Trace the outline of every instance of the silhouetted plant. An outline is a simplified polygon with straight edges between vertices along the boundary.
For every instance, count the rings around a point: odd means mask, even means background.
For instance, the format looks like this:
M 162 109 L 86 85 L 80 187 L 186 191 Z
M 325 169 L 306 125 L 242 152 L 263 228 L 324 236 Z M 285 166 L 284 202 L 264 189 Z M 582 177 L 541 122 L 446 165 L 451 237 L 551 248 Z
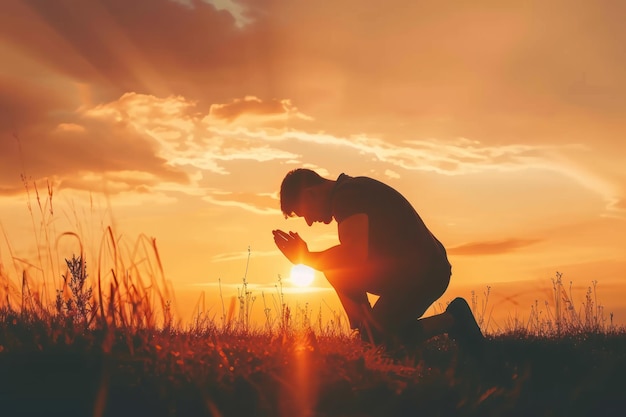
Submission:
M 489 322 L 491 317 L 491 310 L 487 318 L 487 306 L 489 301 L 489 297 L 491 290 L 491 286 L 487 286 L 485 291 L 483 293 L 484 297 L 481 301 L 480 308 L 479 305 L 479 298 L 474 290 L 471 291 L 471 309 L 474 315 L 479 326 L 483 332 L 486 332 L 489 326 Z
M 72 296 L 65 298 L 63 290 L 57 290 L 55 305 L 58 314 L 71 318 L 74 323 L 82 323 L 88 326 L 91 320 L 90 315 L 95 309 L 95 303 L 93 300 L 93 291 L 91 287 L 85 285 L 88 277 L 86 266 L 86 261 L 80 256 L 72 255 L 72 259 L 65 259 L 69 274 L 62 275 L 64 282 L 64 288 L 69 288 Z
M 243 279 L 243 286 L 241 290 L 238 289 L 239 311 L 239 325 L 243 331 L 248 332 L 250 328 L 251 320 L 252 308 L 256 298 L 248 288 L 247 276 L 251 251 L 249 246 L 248 249 L 248 254 L 245 273 Z

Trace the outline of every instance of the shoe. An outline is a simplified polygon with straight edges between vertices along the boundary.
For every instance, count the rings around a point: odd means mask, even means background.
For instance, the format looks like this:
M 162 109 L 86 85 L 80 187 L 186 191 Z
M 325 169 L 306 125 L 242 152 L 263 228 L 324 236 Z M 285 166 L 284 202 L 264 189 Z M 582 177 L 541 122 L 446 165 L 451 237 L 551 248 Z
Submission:
M 476 321 L 466 300 L 460 297 L 455 299 L 446 307 L 446 312 L 450 313 L 454 319 L 454 324 L 448 333 L 449 337 L 455 340 L 459 345 L 460 350 L 465 351 L 475 356 L 480 356 L 483 352 L 485 339 Z

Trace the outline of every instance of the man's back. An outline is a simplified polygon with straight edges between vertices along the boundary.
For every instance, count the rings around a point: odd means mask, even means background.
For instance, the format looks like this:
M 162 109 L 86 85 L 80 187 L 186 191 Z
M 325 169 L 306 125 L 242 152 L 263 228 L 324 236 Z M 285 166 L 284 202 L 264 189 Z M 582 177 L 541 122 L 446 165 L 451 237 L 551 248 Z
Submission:
M 331 208 L 333 216 L 339 223 L 354 214 L 363 213 L 367 214 L 369 222 L 369 255 L 371 259 L 415 257 L 424 260 L 446 260 L 445 251 L 440 242 L 433 236 L 411 204 L 398 192 L 390 186 L 368 177 L 351 177 L 342 173 L 338 179 L 331 198 Z

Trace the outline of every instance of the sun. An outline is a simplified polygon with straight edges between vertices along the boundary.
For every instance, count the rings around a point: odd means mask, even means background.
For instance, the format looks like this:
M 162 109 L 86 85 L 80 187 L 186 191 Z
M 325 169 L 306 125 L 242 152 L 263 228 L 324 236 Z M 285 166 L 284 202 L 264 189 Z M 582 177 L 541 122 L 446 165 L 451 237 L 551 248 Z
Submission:
M 302 264 L 298 264 L 293 266 L 290 273 L 290 281 L 295 285 L 300 287 L 304 287 L 308 286 L 313 282 L 314 278 L 315 270 L 307 266 Z

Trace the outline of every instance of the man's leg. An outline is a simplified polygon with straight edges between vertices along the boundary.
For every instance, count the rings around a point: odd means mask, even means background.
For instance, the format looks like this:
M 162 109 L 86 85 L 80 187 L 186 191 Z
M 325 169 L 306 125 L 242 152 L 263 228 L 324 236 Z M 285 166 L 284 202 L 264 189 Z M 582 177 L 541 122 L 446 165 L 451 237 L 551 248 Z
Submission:
M 448 312 L 418 320 L 435 301 L 441 297 L 447 288 L 450 275 L 448 270 L 432 270 L 427 274 L 409 274 L 399 277 L 398 281 L 401 285 L 395 288 L 391 288 L 386 293 L 382 295 L 372 309 L 372 314 L 375 321 L 385 332 L 386 338 L 393 344 L 415 344 L 428 339 L 436 335 L 448 332 L 454 323 L 453 316 Z
M 435 336 L 447 333 L 452 339 L 456 340 L 462 350 L 478 357 L 482 354 L 484 343 L 484 337 L 466 301 L 461 298 L 455 298 L 443 313 L 416 320 L 410 320 L 395 327 L 391 324 L 385 327 L 392 329 L 388 337 L 389 343 L 413 346 L 423 342 Z M 377 303 L 373 310 L 374 315 L 379 315 L 380 311 L 376 310 Z M 384 300 L 381 307 L 386 306 L 390 299 Z
M 336 289 L 337 294 L 349 320 L 350 328 L 353 329 L 357 329 L 361 330 L 362 327 L 367 320 L 367 313 L 371 308 L 365 292 L 361 293 L 347 293 L 341 290 Z
M 325 276 L 335 290 L 348 318 L 351 329 L 361 329 L 364 323 L 367 319 L 368 312 L 372 309 L 365 290 L 360 290 L 353 285 L 347 285 L 353 283 L 354 279 L 336 271 L 334 272 L 325 272 Z
M 399 330 L 401 342 L 412 345 L 420 343 L 429 339 L 435 336 L 450 332 L 455 323 L 454 317 L 448 312 L 444 312 L 439 314 L 411 321 L 405 324 L 403 328 Z

